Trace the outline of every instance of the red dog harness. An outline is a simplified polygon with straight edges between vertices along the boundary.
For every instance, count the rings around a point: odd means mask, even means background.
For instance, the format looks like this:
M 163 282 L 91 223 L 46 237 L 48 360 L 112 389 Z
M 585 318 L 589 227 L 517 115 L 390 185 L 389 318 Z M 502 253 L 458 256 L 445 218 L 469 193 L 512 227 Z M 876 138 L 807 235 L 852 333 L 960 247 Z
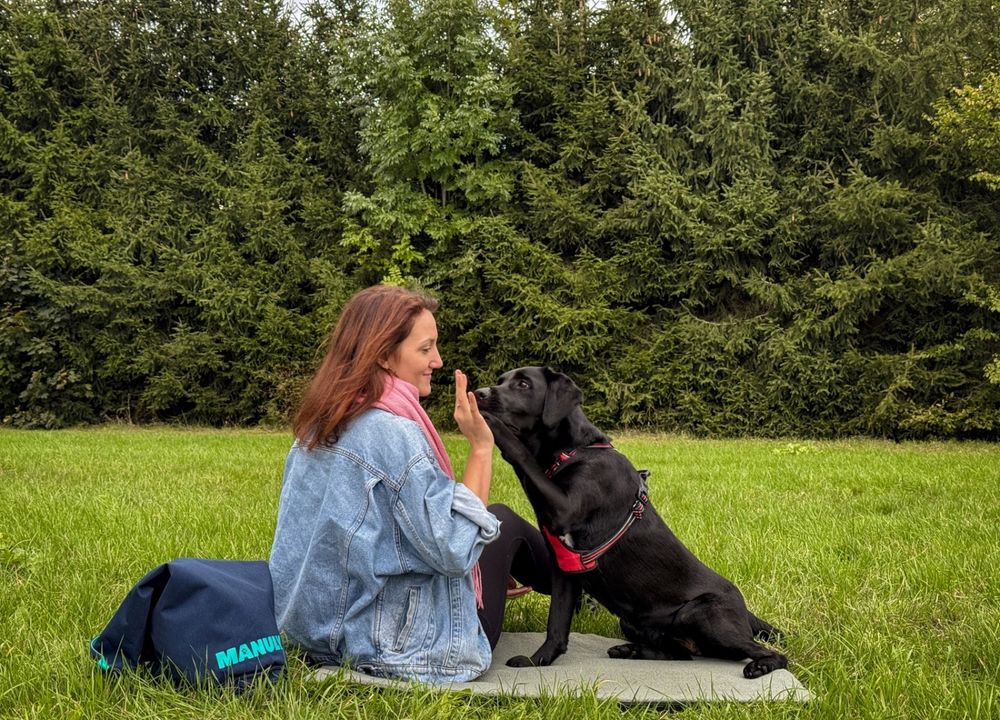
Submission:
M 649 471 L 640 471 L 640 486 L 636 494 L 636 499 L 624 523 L 609 539 L 590 551 L 577 551 L 567 546 L 562 540 L 546 527 L 540 529 L 554 551 L 558 567 L 563 571 L 569 573 L 587 572 L 597 567 L 597 559 L 611 549 L 626 533 L 634 523 L 642 518 L 646 505 L 649 503 L 645 481 Z M 558 471 L 563 464 L 576 454 L 577 448 L 572 450 L 560 452 L 558 459 L 546 472 L 546 476 L 550 478 Z M 591 448 L 612 448 L 610 443 L 596 443 L 586 447 Z

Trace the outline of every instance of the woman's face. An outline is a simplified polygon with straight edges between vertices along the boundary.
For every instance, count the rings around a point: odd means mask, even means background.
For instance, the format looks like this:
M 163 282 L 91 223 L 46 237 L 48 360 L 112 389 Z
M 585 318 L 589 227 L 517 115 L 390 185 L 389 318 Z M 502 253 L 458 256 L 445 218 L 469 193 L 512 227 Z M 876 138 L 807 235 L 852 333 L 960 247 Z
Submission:
M 402 342 L 394 355 L 386 364 L 386 368 L 395 376 L 416 386 L 421 397 L 429 395 L 431 391 L 431 377 L 433 370 L 442 367 L 443 363 L 437 348 L 437 335 L 436 324 L 433 314 L 425 309 L 416 318 L 410 333 Z

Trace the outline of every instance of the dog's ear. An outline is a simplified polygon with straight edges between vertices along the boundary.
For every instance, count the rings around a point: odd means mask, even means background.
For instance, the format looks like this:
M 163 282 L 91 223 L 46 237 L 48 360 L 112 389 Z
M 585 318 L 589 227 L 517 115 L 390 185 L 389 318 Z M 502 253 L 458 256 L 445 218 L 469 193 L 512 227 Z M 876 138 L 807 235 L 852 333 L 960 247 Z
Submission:
M 582 391 L 568 376 L 545 367 L 544 372 L 547 383 L 547 387 L 542 417 L 543 423 L 546 427 L 554 427 L 582 403 Z

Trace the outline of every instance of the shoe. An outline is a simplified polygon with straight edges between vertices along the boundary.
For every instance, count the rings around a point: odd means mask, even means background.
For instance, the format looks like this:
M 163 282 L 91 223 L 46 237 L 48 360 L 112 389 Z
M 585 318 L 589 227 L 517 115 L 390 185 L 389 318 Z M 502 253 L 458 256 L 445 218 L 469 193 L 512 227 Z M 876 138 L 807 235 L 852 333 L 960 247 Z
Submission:
M 508 600 L 519 597 L 528 593 L 532 592 L 532 587 L 525 585 L 518 585 L 517 581 L 512 577 L 508 575 L 507 582 L 506 597 Z

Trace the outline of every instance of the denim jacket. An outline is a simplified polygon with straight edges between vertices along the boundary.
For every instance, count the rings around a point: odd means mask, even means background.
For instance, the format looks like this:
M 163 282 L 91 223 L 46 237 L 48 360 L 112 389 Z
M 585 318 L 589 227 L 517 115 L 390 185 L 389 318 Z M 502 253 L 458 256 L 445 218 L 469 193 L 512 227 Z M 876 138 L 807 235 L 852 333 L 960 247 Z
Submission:
M 440 468 L 422 431 L 415 422 L 373 407 L 351 421 L 336 443 L 310 451 L 296 443 L 290 450 L 285 465 L 275 533 L 269 563 L 273 579 L 278 625 L 288 640 L 321 662 L 343 663 L 375 675 L 433 682 L 468 681 L 484 673 L 491 661 L 491 651 L 477 615 L 471 573 L 484 545 L 499 536 L 499 522 L 470 490 L 448 477 Z

